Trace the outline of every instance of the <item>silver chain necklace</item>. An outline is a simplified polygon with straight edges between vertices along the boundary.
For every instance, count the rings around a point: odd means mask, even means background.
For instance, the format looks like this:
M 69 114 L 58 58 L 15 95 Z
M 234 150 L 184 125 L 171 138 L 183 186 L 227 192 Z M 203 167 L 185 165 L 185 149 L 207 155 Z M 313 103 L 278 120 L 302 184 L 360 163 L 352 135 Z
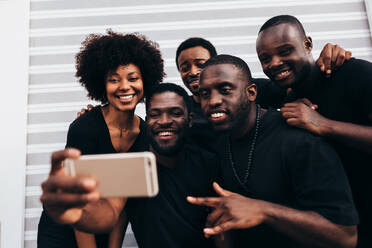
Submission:
M 250 170 L 252 166 L 253 155 L 255 150 L 256 141 L 259 133 L 260 117 L 260 112 L 261 108 L 260 105 L 256 105 L 256 116 L 255 131 L 254 136 L 251 143 L 249 152 L 248 157 L 248 161 L 243 180 L 243 182 L 240 178 L 235 167 L 235 164 L 233 160 L 232 149 L 232 143 L 230 137 L 228 139 L 228 155 L 233 172 L 236 179 L 243 188 L 248 192 L 249 192 L 245 184 L 246 184 L 250 173 Z

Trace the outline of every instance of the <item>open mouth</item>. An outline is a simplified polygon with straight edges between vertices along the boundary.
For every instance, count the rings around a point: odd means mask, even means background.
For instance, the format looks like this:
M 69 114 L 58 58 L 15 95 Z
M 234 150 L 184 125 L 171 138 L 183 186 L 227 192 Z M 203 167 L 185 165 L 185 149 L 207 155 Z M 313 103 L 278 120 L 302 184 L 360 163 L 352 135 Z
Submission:
M 286 79 L 291 73 L 291 71 L 289 70 L 285 70 L 278 73 L 275 73 L 274 76 L 275 80 L 280 81 Z
M 177 134 L 173 131 L 159 131 L 161 132 L 157 132 L 156 135 L 162 140 L 167 140 L 172 138 Z
M 129 95 L 118 95 L 115 97 L 119 98 L 120 102 L 125 102 L 123 103 L 127 102 L 131 102 L 135 95 L 133 94 Z
M 219 112 L 210 113 L 209 118 L 213 123 L 217 123 L 222 122 L 227 118 L 227 116 L 226 112 L 222 112 L 223 111 Z
M 190 83 L 189 82 L 189 87 L 194 90 L 198 90 L 199 88 L 199 82 L 198 81 L 194 81 Z

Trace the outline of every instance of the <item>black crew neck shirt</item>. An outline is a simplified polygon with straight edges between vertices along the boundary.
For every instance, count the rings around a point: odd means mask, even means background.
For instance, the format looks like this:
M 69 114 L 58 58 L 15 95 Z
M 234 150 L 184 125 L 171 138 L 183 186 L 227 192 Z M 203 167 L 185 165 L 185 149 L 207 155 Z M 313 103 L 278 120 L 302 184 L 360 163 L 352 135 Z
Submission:
M 352 58 L 342 66 L 328 79 L 319 73 L 319 80 L 315 85 L 312 95 L 305 95 L 311 102 L 318 105 L 318 112 L 325 117 L 337 121 L 352 123 L 365 126 L 372 126 L 372 122 L 368 119 L 368 115 L 372 115 L 372 63 L 363 60 Z M 372 211 L 372 183 L 370 175 L 372 163 L 372 155 L 367 154 L 334 139 L 326 139 L 333 145 L 341 159 L 349 179 L 356 207 L 360 217 L 360 224 L 358 227 L 358 247 L 372 247 Z M 287 97 L 286 102 L 290 102 L 299 98 L 293 90 Z
M 322 139 L 303 130 L 288 126 L 277 110 L 269 109 L 262 117 L 253 157 L 252 166 L 244 189 L 239 183 L 232 169 L 231 158 L 242 182 L 248 163 L 248 154 L 251 144 L 255 127 L 246 135 L 240 139 L 231 141 L 231 153 L 228 146 L 229 138 L 225 136 L 221 137 L 220 149 L 221 173 L 222 186 L 226 189 L 255 199 L 259 199 L 300 210 L 316 212 L 334 223 L 344 225 L 354 225 L 358 223 L 358 216 L 353 203 L 350 188 L 343 168 L 339 158 L 333 148 Z M 234 231 L 234 247 L 302 247 L 288 237 L 276 231 L 268 225 L 262 224 L 254 228 Z
M 218 174 L 218 169 L 214 155 L 191 146 L 187 146 L 184 164 L 174 168 L 168 168 L 162 165 L 158 164 L 159 194 L 153 198 L 129 198 L 125 208 L 135 236 L 140 248 L 161 247 L 184 248 L 195 247 L 214 247 L 213 240 L 204 238 L 203 230 L 208 213 L 205 207 L 193 205 L 186 201 L 186 196 L 214 196 L 212 184 L 216 179 Z

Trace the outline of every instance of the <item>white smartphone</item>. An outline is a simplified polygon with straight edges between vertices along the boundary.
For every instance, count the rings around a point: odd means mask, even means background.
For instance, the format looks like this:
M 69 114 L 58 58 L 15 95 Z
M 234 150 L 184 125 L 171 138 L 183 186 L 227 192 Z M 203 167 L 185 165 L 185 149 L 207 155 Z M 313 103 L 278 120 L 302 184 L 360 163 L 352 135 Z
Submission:
M 83 155 L 78 160 L 68 159 L 64 160 L 65 173 L 72 176 L 81 175 L 91 176 L 98 180 L 98 184 L 97 188 L 101 193 L 101 197 L 152 197 L 158 195 L 158 181 L 156 165 L 156 160 L 154 154 L 150 152 L 138 152 L 134 153 L 119 153 L 113 154 Z

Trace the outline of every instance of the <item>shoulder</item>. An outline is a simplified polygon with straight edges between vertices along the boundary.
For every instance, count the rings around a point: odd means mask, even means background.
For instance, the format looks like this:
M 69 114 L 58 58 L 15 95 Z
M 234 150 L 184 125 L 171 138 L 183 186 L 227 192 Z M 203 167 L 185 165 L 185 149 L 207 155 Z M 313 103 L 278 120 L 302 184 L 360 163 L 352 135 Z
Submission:
M 76 119 L 70 124 L 68 132 L 68 136 L 74 135 L 75 136 L 85 136 L 90 135 L 98 131 L 102 123 L 102 118 L 103 118 L 100 107 L 96 107 L 82 116 Z
M 286 95 L 286 90 L 281 88 L 270 80 L 269 79 L 259 78 L 252 78 L 252 82 L 256 84 L 257 88 L 257 93 L 256 102 L 264 107 L 268 107 L 279 108 Z
M 335 78 L 339 74 L 341 78 L 347 78 L 354 81 L 352 85 L 354 85 L 367 81 L 371 84 L 372 74 L 372 63 L 368 61 L 354 58 L 353 58 L 348 61 L 342 66 L 340 67 L 339 71 L 335 73 Z
M 280 140 L 280 149 L 283 156 L 290 160 L 295 159 L 304 158 L 312 152 L 314 156 L 318 156 L 314 152 L 317 150 L 324 150 L 330 153 L 329 156 L 333 157 L 337 156 L 333 148 L 322 138 L 307 131 L 306 130 L 291 126 L 286 123 L 285 119 L 281 116 L 280 112 L 273 109 L 269 109 L 266 114 L 265 126 L 264 128 L 271 134 L 273 139 Z

